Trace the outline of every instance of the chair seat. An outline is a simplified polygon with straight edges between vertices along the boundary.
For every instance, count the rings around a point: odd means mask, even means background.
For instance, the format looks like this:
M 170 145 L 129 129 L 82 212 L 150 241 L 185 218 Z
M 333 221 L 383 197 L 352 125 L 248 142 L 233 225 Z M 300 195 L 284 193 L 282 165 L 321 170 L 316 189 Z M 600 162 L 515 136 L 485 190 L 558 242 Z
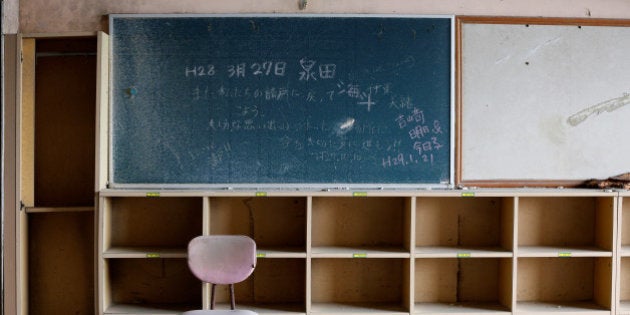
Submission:
M 181 314 L 183 315 L 258 315 L 258 314 L 252 311 L 248 310 L 194 310 L 192 311 L 188 311 Z

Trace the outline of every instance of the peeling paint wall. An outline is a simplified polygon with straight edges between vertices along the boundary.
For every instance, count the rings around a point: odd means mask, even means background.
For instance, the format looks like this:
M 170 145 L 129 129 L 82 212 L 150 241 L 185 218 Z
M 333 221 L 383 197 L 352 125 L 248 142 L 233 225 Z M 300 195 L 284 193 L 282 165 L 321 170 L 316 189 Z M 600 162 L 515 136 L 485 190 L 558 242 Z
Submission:
M 21 0 L 19 4 L 19 31 L 23 33 L 40 33 L 97 31 L 107 29 L 107 15 L 111 13 L 369 13 L 392 14 L 437 14 L 470 15 L 528 16 L 599 18 L 630 18 L 630 1 L 626 0 L 532 0 L 528 1 L 516 0 L 336 0 L 307 0 L 307 7 L 303 10 L 298 9 L 300 0 L 203 0 L 108 0 Z

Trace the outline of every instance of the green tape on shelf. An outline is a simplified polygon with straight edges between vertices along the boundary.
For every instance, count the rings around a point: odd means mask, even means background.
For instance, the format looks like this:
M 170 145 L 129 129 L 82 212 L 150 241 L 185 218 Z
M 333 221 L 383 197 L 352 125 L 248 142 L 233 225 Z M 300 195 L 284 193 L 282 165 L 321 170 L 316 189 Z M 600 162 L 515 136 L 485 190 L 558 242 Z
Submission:
M 147 192 L 146 195 L 146 197 L 160 197 L 160 193 L 158 192 Z
M 471 253 L 457 253 L 457 258 L 469 258 L 471 257 Z
M 353 253 L 353 256 L 351 257 L 356 258 L 367 258 L 367 253 Z
M 160 258 L 160 254 L 158 253 L 147 253 L 146 256 L 146 258 Z

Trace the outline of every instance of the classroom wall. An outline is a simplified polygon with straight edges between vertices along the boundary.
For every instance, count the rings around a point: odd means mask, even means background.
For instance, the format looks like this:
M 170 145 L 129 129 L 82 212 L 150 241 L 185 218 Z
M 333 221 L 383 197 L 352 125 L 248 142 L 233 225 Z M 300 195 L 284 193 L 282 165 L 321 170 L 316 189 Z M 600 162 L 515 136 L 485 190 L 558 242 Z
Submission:
M 298 4 L 301 0 L 203 0 L 136 0 L 114 1 L 90 0 L 22 0 L 19 4 L 19 31 L 24 33 L 94 31 L 107 29 L 107 14 L 112 13 L 325 13 L 371 13 L 394 14 L 435 14 L 525 16 L 612 18 L 630 18 L 630 1 L 625 0 L 441 0 L 308 0 L 305 10 L 300 10 Z

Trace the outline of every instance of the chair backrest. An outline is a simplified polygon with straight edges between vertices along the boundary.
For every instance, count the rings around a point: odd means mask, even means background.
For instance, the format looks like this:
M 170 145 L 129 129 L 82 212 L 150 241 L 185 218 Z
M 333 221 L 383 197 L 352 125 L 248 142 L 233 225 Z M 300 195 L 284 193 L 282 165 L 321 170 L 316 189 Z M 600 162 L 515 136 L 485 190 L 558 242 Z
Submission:
M 243 281 L 252 274 L 256 265 L 256 243 L 249 237 L 242 235 L 208 235 L 204 236 L 199 236 L 190 241 L 188 245 L 188 264 L 191 271 L 199 280 L 209 283 L 224 285 L 237 283 Z

